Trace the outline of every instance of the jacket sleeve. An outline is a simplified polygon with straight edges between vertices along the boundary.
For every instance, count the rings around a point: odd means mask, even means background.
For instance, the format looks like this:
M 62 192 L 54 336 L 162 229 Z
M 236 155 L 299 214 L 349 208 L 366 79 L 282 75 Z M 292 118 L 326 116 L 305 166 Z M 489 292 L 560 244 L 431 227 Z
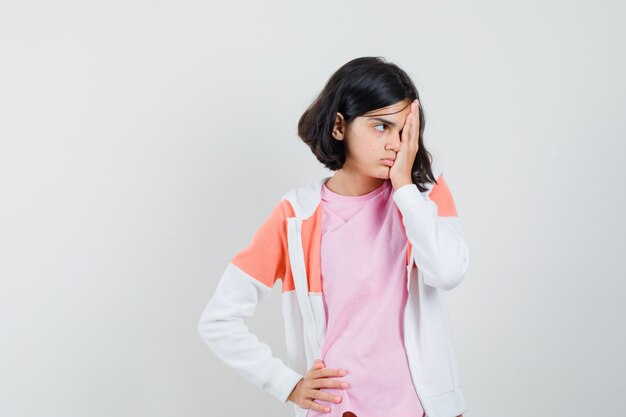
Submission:
M 392 196 L 401 213 L 407 236 L 413 248 L 415 264 L 423 272 L 424 284 L 444 290 L 450 290 L 460 284 L 469 266 L 469 254 L 467 242 L 459 220 L 453 198 L 442 173 L 438 174 L 437 181 L 426 198 L 419 190 L 415 184 L 407 184 L 395 190 Z
M 232 258 L 222 275 L 212 297 L 206 306 L 199 320 L 197 329 L 201 338 L 218 357 L 222 361 L 248 381 L 271 394 L 283 403 L 303 376 L 289 367 L 280 359 L 273 355 L 269 346 L 259 340 L 257 336 L 249 331 L 243 319 L 254 315 L 257 305 L 269 296 L 276 280 L 284 277 L 287 265 L 286 219 L 284 211 L 280 203 L 256 232 L 251 243 Z

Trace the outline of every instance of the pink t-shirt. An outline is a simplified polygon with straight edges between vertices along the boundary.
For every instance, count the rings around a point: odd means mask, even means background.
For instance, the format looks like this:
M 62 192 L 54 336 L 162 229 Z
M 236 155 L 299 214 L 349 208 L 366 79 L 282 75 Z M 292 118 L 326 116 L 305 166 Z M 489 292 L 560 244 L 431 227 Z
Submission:
M 346 196 L 333 192 L 323 184 L 322 189 L 322 220 L 321 265 L 323 294 L 327 320 L 326 336 L 321 355 L 326 367 L 346 370 L 348 375 L 336 378 L 350 384 L 347 388 L 320 388 L 325 392 L 342 397 L 341 404 L 320 400 L 315 401 L 332 409 L 329 413 L 309 409 L 307 417 L 342 417 L 347 410 L 359 417 L 423 417 L 424 413 L 411 379 L 403 341 L 403 312 L 407 297 L 406 264 L 407 239 L 399 210 L 392 197 L 394 191 L 389 179 L 379 187 L 363 196 Z

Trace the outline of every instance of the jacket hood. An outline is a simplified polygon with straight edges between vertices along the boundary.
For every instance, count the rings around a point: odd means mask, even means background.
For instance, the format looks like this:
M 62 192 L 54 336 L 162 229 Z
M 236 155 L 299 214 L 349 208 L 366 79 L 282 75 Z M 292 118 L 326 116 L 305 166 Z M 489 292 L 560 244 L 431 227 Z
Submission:
M 321 200 L 321 189 L 326 180 L 330 179 L 332 176 L 327 176 L 313 183 L 293 189 L 281 196 L 281 200 L 288 200 L 292 207 L 296 218 L 303 220 L 311 217 Z
M 312 183 L 292 189 L 281 196 L 281 200 L 288 200 L 292 207 L 296 218 L 304 220 L 312 216 L 321 200 L 321 188 L 326 181 L 333 176 L 326 176 Z M 435 178 L 438 178 L 441 171 L 439 164 L 435 160 L 431 165 L 431 169 Z M 435 183 L 426 184 L 427 189 L 421 193 L 426 197 L 430 192 Z

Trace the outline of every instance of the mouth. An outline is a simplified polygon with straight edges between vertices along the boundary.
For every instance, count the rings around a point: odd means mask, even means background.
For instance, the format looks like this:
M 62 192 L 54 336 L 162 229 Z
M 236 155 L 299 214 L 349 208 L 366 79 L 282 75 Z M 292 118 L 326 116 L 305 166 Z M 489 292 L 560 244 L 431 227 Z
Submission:
M 395 160 L 394 159 L 384 158 L 386 159 L 381 159 L 381 160 L 384 165 L 391 166 L 393 165 Z

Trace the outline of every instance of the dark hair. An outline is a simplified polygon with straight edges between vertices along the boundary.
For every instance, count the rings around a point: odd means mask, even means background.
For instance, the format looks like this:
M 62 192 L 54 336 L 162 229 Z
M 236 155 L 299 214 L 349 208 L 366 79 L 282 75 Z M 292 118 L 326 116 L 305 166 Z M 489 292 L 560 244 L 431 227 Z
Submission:
M 352 60 L 343 65 L 332 75 L 319 95 L 300 117 L 298 124 L 298 135 L 310 148 L 318 160 L 327 168 L 334 171 L 339 169 L 344 165 L 346 157 L 344 141 L 335 140 L 331 133 L 334 125 L 337 111 L 341 113 L 348 124 L 356 117 L 377 109 L 389 106 L 405 99 L 412 101 L 420 98 L 417 90 L 407 73 L 396 65 L 387 61 L 382 57 L 360 57 Z M 420 99 L 418 150 L 412 169 L 412 180 L 421 192 L 427 189 L 423 184 L 436 182 L 431 169 L 432 157 L 423 144 L 423 134 L 425 123 L 422 101 Z

